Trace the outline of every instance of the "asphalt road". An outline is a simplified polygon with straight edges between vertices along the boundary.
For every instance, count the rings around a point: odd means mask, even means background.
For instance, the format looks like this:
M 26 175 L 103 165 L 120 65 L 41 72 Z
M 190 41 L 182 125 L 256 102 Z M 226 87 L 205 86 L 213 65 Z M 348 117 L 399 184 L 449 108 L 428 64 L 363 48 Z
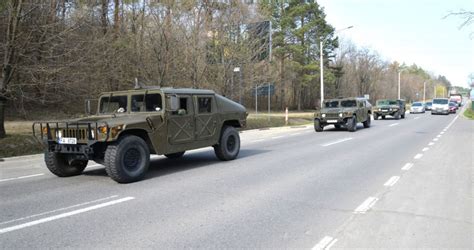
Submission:
M 380 247 L 395 248 L 473 248 L 473 160 L 474 122 L 457 115 L 435 116 L 427 114 L 408 114 L 406 120 L 374 120 L 371 128 L 364 129 L 360 123 L 356 133 L 326 128 L 325 132 L 315 133 L 312 126 L 248 131 L 241 133 L 242 146 L 239 158 L 229 162 L 218 162 L 211 148 L 188 152 L 182 159 L 172 160 L 157 156 L 153 157 L 147 179 L 136 183 L 121 185 L 108 178 L 102 166 L 92 162 L 81 177 L 59 178 L 49 173 L 42 162 L 41 155 L 0 160 L 0 249 L 40 248 L 316 248 Z

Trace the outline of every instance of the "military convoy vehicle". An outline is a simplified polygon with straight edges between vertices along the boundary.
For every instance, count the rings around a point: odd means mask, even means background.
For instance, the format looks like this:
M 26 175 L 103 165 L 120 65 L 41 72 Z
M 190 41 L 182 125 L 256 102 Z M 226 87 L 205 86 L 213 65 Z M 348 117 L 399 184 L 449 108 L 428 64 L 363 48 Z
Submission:
M 321 109 L 315 113 L 314 124 L 314 128 L 316 132 L 321 132 L 325 126 L 332 125 L 338 129 L 342 127 L 346 128 L 350 131 L 353 132 L 357 130 L 357 123 L 363 123 L 365 128 L 369 128 L 371 123 L 372 105 L 364 98 L 351 97 L 353 98 L 346 98 L 325 100 L 322 109 Z
M 374 120 L 378 120 L 379 116 L 380 117 L 385 120 L 386 116 L 391 116 L 398 120 L 398 119 L 402 118 L 403 119 L 405 118 L 406 106 L 405 101 L 400 99 L 398 100 L 384 99 L 382 100 L 378 100 L 376 101 L 376 105 L 373 109 L 373 114 Z
M 212 146 L 218 159 L 226 161 L 235 159 L 238 155 L 240 150 L 240 138 L 237 129 L 246 126 L 246 118 L 248 114 L 243 106 L 209 90 L 163 88 L 155 87 L 137 87 L 133 90 L 103 93 L 98 100 L 97 114 L 82 118 L 68 121 L 40 122 L 33 123 L 33 133 L 45 146 L 44 158 L 48 169 L 54 174 L 60 177 L 72 176 L 81 174 L 87 165 L 89 160 L 93 160 L 104 165 L 107 173 L 112 179 L 120 183 L 127 183 L 137 181 L 144 177 L 149 166 L 150 154 L 164 155 L 171 159 L 181 157 L 188 150 Z M 86 108 L 90 114 L 91 101 L 87 101 Z

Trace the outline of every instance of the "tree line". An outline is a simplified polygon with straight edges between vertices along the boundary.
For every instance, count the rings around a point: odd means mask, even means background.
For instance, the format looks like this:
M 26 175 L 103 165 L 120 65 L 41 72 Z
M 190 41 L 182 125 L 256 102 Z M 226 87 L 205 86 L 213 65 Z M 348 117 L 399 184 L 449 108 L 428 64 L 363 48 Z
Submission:
M 100 92 L 128 89 L 132 88 L 136 78 L 144 84 L 173 87 L 208 88 L 242 103 L 249 109 L 254 108 L 254 93 L 257 85 L 273 84 L 276 91 L 271 97 L 273 110 L 292 109 L 314 109 L 319 105 L 320 67 L 320 41 L 323 45 L 325 98 L 344 96 L 361 96 L 368 93 L 371 99 L 396 97 L 398 72 L 402 69 L 402 97 L 408 100 L 417 100 L 423 88 L 423 82 L 427 82 L 427 97 L 431 96 L 436 86 L 451 86 L 444 76 L 435 76 L 418 66 L 385 61 L 376 52 L 339 39 L 334 28 L 326 22 L 324 9 L 316 2 L 296 0 L 282 1 L 262 0 L 255 3 L 251 1 L 186 0 L 6 0 L 0 2 L 0 55 L 2 59 L 2 72 L 0 82 L 0 138 L 6 136 L 3 126 L 5 117 L 19 117 L 27 119 L 47 119 L 54 113 L 76 114 L 82 112 L 84 100 L 97 98 Z

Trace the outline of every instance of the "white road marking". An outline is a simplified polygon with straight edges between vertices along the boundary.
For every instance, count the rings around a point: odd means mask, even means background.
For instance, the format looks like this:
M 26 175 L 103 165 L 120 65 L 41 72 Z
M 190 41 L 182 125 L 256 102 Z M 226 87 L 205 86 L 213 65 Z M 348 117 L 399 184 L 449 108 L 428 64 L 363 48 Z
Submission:
M 276 139 L 284 137 L 285 136 L 276 136 L 274 137 L 270 138 L 272 139 Z
M 318 242 L 312 249 L 313 250 L 319 250 L 328 249 L 337 242 L 337 239 L 334 238 L 329 236 L 326 236 Z
M 324 144 L 320 145 L 324 147 L 325 147 L 339 143 L 351 140 L 354 138 L 345 138 L 343 139 L 342 139 L 332 142 Z
M 406 163 L 401 169 L 406 171 L 410 169 L 412 167 L 413 167 L 414 164 L 412 163 Z
M 361 214 L 365 214 L 378 200 L 378 198 L 374 197 L 369 197 L 360 205 L 354 210 L 354 213 Z
M 302 133 L 298 132 L 300 133 L 295 133 L 291 135 L 300 135 Z
M 443 130 L 442 132 L 440 132 L 441 135 L 445 133 Z
M 398 176 L 392 176 L 385 184 L 384 182 L 384 186 L 394 186 L 398 180 L 401 178 Z
M 390 127 L 395 126 L 400 124 L 398 123 L 394 123 L 389 125 Z
M 430 148 L 426 147 L 421 150 L 424 152 L 425 152 L 429 150 L 429 149 Z
M 249 141 L 252 142 L 257 142 L 264 141 L 264 139 L 256 139 L 258 140 Z
M 135 199 L 134 197 L 126 197 L 124 198 L 118 199 L 88 207 L 68 212 L 49 217 L 48 217 L 33 221 L 5 228 L 0 228 L 0 234 L 3 234 L 9 232 L 18 230 L 29 227 L 48 222 L 75 215 L 97 209 L 113 205 L 127 201 Z
M 421 153 L 417 154 L 414 156 L 414 159 L 418 159 L 422 158 L 423 154 L 419 154 Z
M 112 196 L 111 196 L 95 200 L 78 204 L 62 208 L 57 209 L 50 211 L 45 212 L 24 217 L 8 221 L 0 222 L 0 225 L 7 224 L 12 222 L 24 220 L 29 219 L 36 217 L 61 211 L 66 210 L 77 207 L 84 206 L 89 204 L 98 202 L 106 200 L 111 199 L 118 197 L 118 195 L 114 195 Z
M 439 138 L 443 135 L 437 135 L 437 138 Z
M 440 139 L 438 138 L 434 138 L 433 141 L 438 141 Z
M 431 146 L 435 144 L 434 142 L 431 142 L 427 145 L 430 146 Z
M 415 120 L 420 118 L 421 117 L 416 117 L 414 118 Z
M 11 178 L 4 179 L 0 179 L 0 182 L 4 182 L 9 181 L 22 179 L 35 177 L 39 176 L 43 176 L 45 174 L 43 173 L 39 174 L 36 174 L 23 176 Z

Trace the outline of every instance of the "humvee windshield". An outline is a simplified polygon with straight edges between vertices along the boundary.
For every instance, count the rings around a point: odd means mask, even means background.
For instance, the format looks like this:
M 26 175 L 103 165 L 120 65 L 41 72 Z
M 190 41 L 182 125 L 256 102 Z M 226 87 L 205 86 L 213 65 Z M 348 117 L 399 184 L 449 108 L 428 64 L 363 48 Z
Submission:
M 122 113 L 127 112 L 127 96 L 110 96 L 105 97 L 100 98 L 100 108 L 99 112 L 102 114 L 115 113 Z
M 397 101 L 387 100 L 379 100 L 378 102 L 377 100 L 377 105 L 381 105 L 379 106 L 386 105 L 397 105 Z
M 337 108 L 339 105 L 339 101 L 327 101 L 329 102 L 325 102 L 325 107 L 328 108 Z
M 343 100 L 345 101 L 341 101 L 341 106 L 344 107 L 356 107 L 357 105 L 356 101 L 354 100 Z

